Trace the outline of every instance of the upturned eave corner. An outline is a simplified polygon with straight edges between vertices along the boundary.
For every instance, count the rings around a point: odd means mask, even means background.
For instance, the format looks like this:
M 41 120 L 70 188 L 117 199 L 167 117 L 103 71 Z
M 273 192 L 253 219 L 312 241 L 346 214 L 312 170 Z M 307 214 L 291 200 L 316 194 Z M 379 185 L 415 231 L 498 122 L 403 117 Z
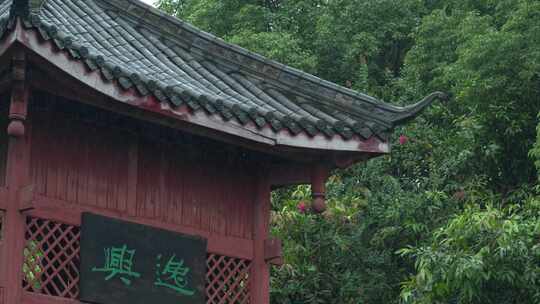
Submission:
M 276 123 L 285 127 L 277 129 L 273 122 L 278 118 L 271 115 L 262 116 L 258 113 L 249 111 L 235 106 L 229 107 L 225 100 L 213 106 L 210 104 L 214 101 L 201 96 L 199 101 L 185 92 L 179 96 L 151 80 L 146 83 L 132 81 L 144 79 L 134 74 L 122 74 L 123 68 L 110 65 L 103 56 L 91 53 L 88 47 L 78 44 L 58 27 L 46 23 L 34 12 L 41 7 L 43 1 L 21 1 L 31 6 L 21 6 L 13 11 L 6 30 L 1 38 L 0 53 L 7 50 L 15 43 L 29 50 L 33 58 L 38 57 L 96 91 L 112 99 L 147 112 L 160 115 L 163 119 L 174 118 L 185 125 L 191 125 L 196 128 L 210 129 L 218 135 L 224 133 L 228 136 L 238 137 L 271 147 L 274 151 L 286 151 L 290 149 L 312 153 L 328 154 L 334 152 L 376 155 L 390 153 L 388 135 L 391 129 L 391 123 L 384 124 L 380 122 L 357 126 L 351 122 L 348 127 L 342 123 L 335 126 L 328 125 L 318 126 L 322 130 L 338 126 L 342 129 L 352 128 L 348 137 L 335 130 L 310 132 L 300 130 L 296 132 L 286 127 L 291 121 L 287 119 Z M 220 112 L 207 111 L 208 106 L 215 108 L 225 108 L 227 116 Z M 312 123 L 301 120 L 296 125 L 307 124 L 306 130 L 310 129 Z M 134 83 L 126 87 L 121 82 L 130 81 Z M 262 125 L 256 123 L 261 118 L 267 121 Z M 178 98 L 185 99 L 178 105 L 174 104 Z M 148 90 L 145 94 L 139 92 L 140 88 Z M 254 118 L 255 122 L 245 118 Z
M 450 98 L 448 94 L 440 91 L 437 91 L 430 94 L 418 102 L 414 104 L 400 108 L 398 113 L 393 120 L 394 127 L 395 126 L 405 123 L 413 119 L 419 115 L 436 101 L 439 100 L 443 102 L 447 102 Z
M 270 127 L 258 128 L 254 125 L 242 125 L 234 120 L 226 121 L 218 115 L 210 115 L 202 111 L 190 111 L 186 106 L 174 109 L 151 95 L 139 97 L 133 89 L 125 91 L 117 83 L 108 81 L 99 74 L 100 70 L 89 71 L 82 61 L 69 59 L 69 54 L 60 50 L 56 50 L 51 41 L 41 41 L 38 31 L 24 26 L 22 20 L 18 19 L 13 28 L 2 39 L 0 47 L 5 46 L 6 50 L 15 43 L 37 55 L 45 61 L 90 87 L 94 90 L 122 103 L 161 115 L 165 118 L 170 117 L 195 126 L 213 129 L 214 131 L 242 137 L 254 142 L 270 146 L 274 149 L 288 148 L 324 151 L 335 151 L 376 154 L 389 152 L 389 145 L 386 141 L 374 136 L 368 139 L 354 138 L 347 140 L 341 139 L 338 135 L 329 138 L 323 134 L 319 134 L 312 136 L 302 133 L 293 136 L 284 131 L 275 133 Z M 149 106 L 150 104 L 157 105 L 161 104 L 161 106 Z

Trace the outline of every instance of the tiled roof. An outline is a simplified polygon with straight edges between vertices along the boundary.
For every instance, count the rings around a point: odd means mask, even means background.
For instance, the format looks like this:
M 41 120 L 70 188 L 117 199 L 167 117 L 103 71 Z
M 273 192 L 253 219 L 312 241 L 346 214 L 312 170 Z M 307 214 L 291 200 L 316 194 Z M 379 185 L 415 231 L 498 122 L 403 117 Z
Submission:
M 174 106 L 185 104 L 193 110 L 219 114 L 226 120 L 235 119 L 244 125 L 251 121 L 259 127 L 270 126 L 276 132 L 286 128 L 294 134 L 305 132 L 310 135 L 323 134 L 330 136 L 338 134 L 347 140 L 357 134 L 364 139 L 376 136 L 383 138 L 398 124 L 415 116 L 436 98 L 444 98 L 444 94 L 436 92 L 420 102 L 406 107 L 394 106 L 265 58 L 234 45 L 229 44 L 182 21 L 169 16 L 137 0 L 0 0 L 0 37 L 13 25 L 15 16 L 22 17 L 25 27 L 38 29 L 44 39 L 53 41 L 60 49 L 68 51 L 73 58 L 81 59 L 91 70 L 100 70 L 105 78 L 117 81 L 125 89 L 136 88 L 141 95 L 152 94 L 162 102 L 167 102 Z

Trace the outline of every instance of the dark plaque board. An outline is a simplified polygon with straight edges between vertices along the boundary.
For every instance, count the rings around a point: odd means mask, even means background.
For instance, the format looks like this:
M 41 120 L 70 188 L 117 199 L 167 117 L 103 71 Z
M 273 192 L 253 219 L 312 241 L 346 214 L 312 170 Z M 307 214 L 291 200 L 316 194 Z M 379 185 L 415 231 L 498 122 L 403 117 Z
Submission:
M 81 239 L 81 247 L 80 300 L 84 302 L 107 304 L 146 304 L 150 303 L 169 304 L 205 304 L 206 249 L 207 244 L 205 239 L 180 234 L 147 226 L 104 217 L 84 212 L 82 216 Z

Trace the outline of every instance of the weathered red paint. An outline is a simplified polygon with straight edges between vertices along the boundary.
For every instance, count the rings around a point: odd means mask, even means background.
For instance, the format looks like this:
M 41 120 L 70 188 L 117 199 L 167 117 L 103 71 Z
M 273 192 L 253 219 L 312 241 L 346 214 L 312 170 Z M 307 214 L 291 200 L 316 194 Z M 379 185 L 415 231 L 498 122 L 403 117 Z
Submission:
M 269 267 L 264 258 L 264 249 L 257 245 L 265 241 L 265 236 L 258 234 L 262 240 L 255 240 L 254 220 L 256 211 L 256 180 L 251 177 L 257 174 L 257 161 L 253 164 L 237 159 L 238 153 L 204 152 L 207 147 L 196 145 L 191 147 L 178 145 L 163 138 L 154 138 L 150 135 L 123 128 L 101 121 L 102 116 L 80 119 L 68 112 L 55 111 L 63 108 L 47 109 L 48 105 L 54 104 L 60 98 L 32 91 L 29 117 L 24 123 L 33 127 L 21 138 L 12 137 L 10 144 L 10 158 L 9 163 L 6 227 L 7 258 L 2 259 L 3 266 L 9 261 L 12 271 L 2 273 L 5 277 L 8 303 L 35 302 L 44 303 L 57 301 L 53 298 L 21 293 L 20 287 L 22 262 L 11 263 L 16 260 L 22 261 L 24 219 L 27 215 L 80 226 L 80 214 L 88 211 L 189 234 L 198 235 L 208 238 L 209 251 L 218 254 L 260 262 L 252 269 L 253 278 L 264 276 L 255 270 Z M 17 157 L 20 153 L 18 149 L 25 151 L 22 159 Z M 158 128 L 158 133 L 167 131 Z M 269 187 L 265 194 L 269 197 Z
M 73 103 L 51 95 L 29 90 L 27 85 L 18 86 L 25 91 L 12 94 L 9 118 L 25 124 L 26 131 L 10 139 L 7 166 L 7 188 L 0 188 L 0 209 L 7 210 L 5 221 L 5 238 L 0 261 L 0 287 L 5 292 L 6 303 L 49 303 L 74 302 L 63 299 L 21 292 L 22 255 L 24 243 L 25 216 L 32 216 L 80 226 L 81 212 L 92 212 L 207 238 L 210 252 L 248 260 L 260 260 L 259 268 L 269 265 L 254 252 L 260 250 L 254 238 L 254 224 L 256 181 L 251 177 L 257 174 L 258 161 L 245 162 L 235 148 L 224 147 L 224 151 L 205 152 L 208 147 L 189 143 L 189 135 L 187 145 L 177 145 L 163 127 L 155 127 L 153 134 L 146 134 L 147 130 L 136 125 L 119 126 L 100 115 L 80 118 L 62 107 L 51 109 L 47 107 L 57 102 Z
M 201 112 L 193 113 L 184 106 L 179 109 L 173 109 L 166 104 L 161 103 L 153 96 L 139 96 L 134 89 L 128 90 L 123 90 L 114 82 L 106 81 L 99 71 L 91 71 L 79 61 L 71 58 L 67 52 L 60 51 L 50 42 L 40 40 L 39 35 L 35 30 L 21 30 L 18 26 L 17 31 L 17 40 L 36 53 L 66 73 L 78 79 L 86 85 L 105 95 L 123 103 L 131 105 L 159 115 L 177 120 L 187 120 L 191 127 L 201 126 L 208 130 L 216 131 L 222 135 L 227 134 L 245 138 L 258 143 L 283 148 L 289 147 L 319 149 L 327 151 L 335 150 L 370 153 L 383 153 L 388 152 L 388 144 L 374 137 L 364 140 L 356 136 L 350 140 L 344 140 L 339 134 L 331 138 L 320 135 L 312 137 L 304 133 L 294 135 L 285 130 L 276 134 L 269 126 L 259 129 L 252 125 L 243 126 L 233 120 L 226 122 L 220 117 Z
M 279 266 L 283 265 L 284 262 L 282 256 L 282 244 L 281 240 L 273 238 L 271 239 L 266 239 L 265 242 L 265 261 L 274 265 L 278 265 Z
M 270 301 L 270 278 L 266 249 L 266 240 L 269 236 L 270 206 L 270 186 L 268 177 L 265 168 L 260 168 L 262 169 L 257 177 L 257 181 L 255 197 L 255 206 L 253 214 L 254 222 L 253 228 L 254 238 L 253 244 L 254 252 L 254 257 L 252 263 L 252 269 L 251 304 L 268 304 Z
M 311 177 L 312 197 L 313 199 L 312 204 L 312 208 L 315 213 L 323 213 L 326 209 L 326 189 L 325 184 L 328 177 L 330 169 L 327 165 L 323 164 L 315 164 L 312 168 Z
M 360 158 L 374 156 L 387 150 L 385 143 L 377 139 L 345 141 L 341 138 L 308 137 L 304 134 L 271 134 L 269 127 L 258 130 L 253 126 L 241 126 L 204 113 L 194 113 L 187 108 L 171 109 L 150 96 L 144 97 L 131 90 L 121 90 L 117 83 L 107 81 L 97 72 L 92 72 L 50 43 L 41 40 L 35 32 L 24 30 L 19 23 L 0 46 L 0 62 L 12 54 L 12 75 L 0 82 L 10 90 L 9 107 L 1 113 L 0 144 L 9 141 L 7 155 L 7 161 L 0 160 L 0 210 L 5 210 L 3 243 L 0 247 L 0 304 L 36 303 L 79 303 L 75 300 L 48 296 L 22 291 L 22 268 L 27 216 L 79 227 L 82 212 L 91 212 L 183 233 L 202 236 L 208 239 L 208 250 L 223 263 L 225 255 L 230 264 L 242 269 L 249 279 L 251 304 L 269 304 L 269 263 L 281 263 L 281 243 L 277 240 L 269 240 L 270 192 L 272 187 L 311 182 L 316 199 L 324 198 L 324 183 L 331 168 Z M 218 293 L 244 283 L 238 280 L 230 286 L 218 282 L 208 288 L 213 293 L 212 303 L 233 303 L 241 297 L 239 293 L 225 300 L 215 298 Z M 215 280 L 226 280 L 235 276 L 218 269 Z M 328 152 L 336 144 L 341 151 Z
M 8 189 L 7 194 L 6 212 L 4 219 L 4 244 L 3 261 L 0 261 L 0 265 L 4 278 L 4 295 L 5 303 L 10 304 L 20 303 L 21 291 L 23 253 L 24 243 L 24 218 L 20 211 L 20 207 L 19 190 L 25 187 L 29 182 L 29 150 L 31 146 L 31 142 L 30 137 L 23 133 L 21 137 L 10 137 L 8 148 L 7 167 L 6 173 Z M 15 51 L 13 56 L 12 67 L 12 72 L 14 83 L 11 95 L 9 116 L 12 121 L 15 120 L 28 124 L 26 121 L 26 110 L 28 106 L 29 91 L 26 82 L 26 57 L 24 52 L 20 51 Z M 30 129 L 28 125 L 26 129 Z
M 32 136 L 34 144 L 32 151 L 32 182 L 36 195 L 51 201 L 65 202 L 77 209 L 87 208 L 106 211 L 122 217 L 160 222 L 165 225 L 179 225 L 209 236 L 215 234 L 237 239 L 252 240 L 251 219 L 249 215 L 252 211 L 251 196 L 254 188 L 250 176 L 255 169 L 235 164 L 227 164 L 229 160 L 218 155 L 204 157 L 204 147 L 193 147 L 190 151 L 183 146 L 151 139 L 127 130 L 114 129 L 114 125 L 106 126 L 74 119 L 69 115 L 48 110 L 30 112 L 35 126 Z M 52 104 L 56 98 L 41 94 L 35 104 Z M 231 177 L 230 172 L 238 173 Z

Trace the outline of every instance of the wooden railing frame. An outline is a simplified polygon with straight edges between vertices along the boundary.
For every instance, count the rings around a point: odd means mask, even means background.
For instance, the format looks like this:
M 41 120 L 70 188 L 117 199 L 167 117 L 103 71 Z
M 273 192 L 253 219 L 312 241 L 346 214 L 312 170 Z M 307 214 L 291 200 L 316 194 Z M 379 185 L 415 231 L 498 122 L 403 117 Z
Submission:
M 206 238 L 208 242 L 208 251 L 216 254 L 225 255 L 230 257 L 253 260 L 253 241 L 251 240 L 220 235 L 195 228 L 166 223 L 156 219 L 149 219 L 136 217 L 116 211 L 92 206 L 77 205 L 66 201 L 55 199 L 40 195 L 35 195 L 32 201 L 33 208 L 24 212 L 25 215 L 42 218 L 73 225 L 80 226 L 82 213 L 87 212 L 93 213 L 109 217 L 133 222 L 141 224 L 185 234 L 196 235 Z

